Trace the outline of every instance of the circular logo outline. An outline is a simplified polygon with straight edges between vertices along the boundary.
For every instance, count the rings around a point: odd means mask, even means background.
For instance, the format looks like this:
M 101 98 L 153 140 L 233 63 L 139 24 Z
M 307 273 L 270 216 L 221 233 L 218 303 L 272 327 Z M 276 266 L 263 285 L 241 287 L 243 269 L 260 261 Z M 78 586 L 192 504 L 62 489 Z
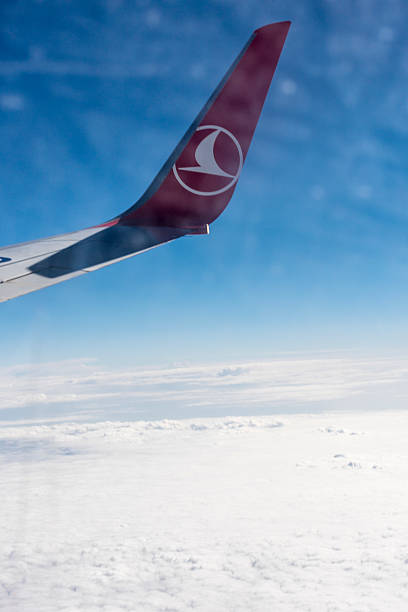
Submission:
M 213 191 L 205 192 L 197 190 L 187 185 L 181 178 L 176 167 L 176 163 L 174 163 L 172 168 L 176 179 L 183 188 L 196 195 L 211 196 L 220 194 L 230 189 L 237 181 L 243 168 L 243 155 L 241 145 L 235 136 L 228 130 L 220 126 L 212 125 L 205 125 L 197 128 L 196 132 L 206 129 L 218 130 L 230 137 L 237 149 L 239 156 L 239 167 L 233 179 L 225 187 Z

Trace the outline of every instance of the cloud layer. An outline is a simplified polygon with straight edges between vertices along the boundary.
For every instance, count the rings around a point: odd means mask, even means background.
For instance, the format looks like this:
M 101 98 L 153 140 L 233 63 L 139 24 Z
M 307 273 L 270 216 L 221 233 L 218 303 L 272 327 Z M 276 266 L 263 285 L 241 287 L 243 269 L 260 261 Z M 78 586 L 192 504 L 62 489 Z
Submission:
M 127 423 L 63 424 L 48 426 L 0 427 L 0 488 L 4 493 L 0 507 L 0 547 L 0 610 L 18 612 L 54 612 L 66 610 L 163 612 L 167 610 L 233 610 L 237 612 L 276 610 L 284 612 L 364 610 L 406 612 L 408 494 L 405 486 L 408 476 L 407 436 L 407 413 L 395 412 L 371 413 L 216 419 Z
M 383 401 L 384 396 L 398 404 L 405 403 L 408 391 L 408 358 L 389 358 L 325 357 L 285 357 L 276 360 L 147 368 L 140 367 L 121 369 L 109 368 L 87 359 L 34 365 L 0 368 L 0 418 L 65 417 L 69 414 L 86 418 L 154 418 L 236 414 L 255 414 L 288 410 L 313 411 L 342 406 L 363 407 L 387 407 Z

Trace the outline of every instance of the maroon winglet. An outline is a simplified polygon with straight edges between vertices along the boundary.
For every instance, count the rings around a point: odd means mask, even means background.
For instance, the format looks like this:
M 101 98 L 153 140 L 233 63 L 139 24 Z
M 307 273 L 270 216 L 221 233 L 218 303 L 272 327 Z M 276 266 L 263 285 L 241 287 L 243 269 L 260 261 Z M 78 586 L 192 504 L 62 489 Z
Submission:
M 188 231 L 205 226 L 215 220 L 227 205 L 234 191 L 290 26 L 289 21 L 272 24 L 255 30 L 247 44 L 162 169 L 146 192 L 135 205 L 115 220 L 119 224 L 184 228 Z

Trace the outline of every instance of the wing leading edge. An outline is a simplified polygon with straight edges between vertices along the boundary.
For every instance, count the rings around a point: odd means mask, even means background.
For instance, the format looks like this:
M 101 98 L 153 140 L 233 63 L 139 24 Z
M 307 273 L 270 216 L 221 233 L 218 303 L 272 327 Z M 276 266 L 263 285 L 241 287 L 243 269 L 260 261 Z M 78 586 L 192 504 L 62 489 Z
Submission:
M 189 234 L 208 234 L 208 225 L 218 217 L 227 205 L 233 194 L 291 22 L 282 22 L 263 27 L 255 31 L 223 79 L 142 197 L 130 208 L 117 217 L 103 224 L 71 233 L 0 248 L 0 302 L 58 283 L 116 262 Z

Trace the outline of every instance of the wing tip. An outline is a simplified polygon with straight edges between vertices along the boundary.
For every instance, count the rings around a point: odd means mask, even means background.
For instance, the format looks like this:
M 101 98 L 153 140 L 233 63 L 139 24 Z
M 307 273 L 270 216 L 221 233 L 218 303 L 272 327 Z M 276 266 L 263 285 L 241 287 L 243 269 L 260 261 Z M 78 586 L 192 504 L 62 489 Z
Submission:
M 285 33 L 285 35 L 288 31 L 290 27 L 292 22 L 289 20 L 285 21 L 278 22 L 272 23 L 271 23 L 256 29 L 253 33 L 263 33 L 267 34 L 272 33 L 273 30 L 279 30 Z

